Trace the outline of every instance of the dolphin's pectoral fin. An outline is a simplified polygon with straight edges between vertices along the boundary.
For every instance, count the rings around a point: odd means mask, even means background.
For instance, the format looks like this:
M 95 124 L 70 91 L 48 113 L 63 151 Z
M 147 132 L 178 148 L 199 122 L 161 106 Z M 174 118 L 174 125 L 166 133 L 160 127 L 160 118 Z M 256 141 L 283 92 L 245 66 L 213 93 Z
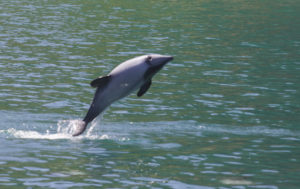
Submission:
M 150 87 L 152 82 L 151 79 L 149 80 L 143 84 L 137 94 L 138 97 L 140 97 L 147 92 L 147 91 Z
M 97 87 L 101 87 L 106 85 L 110 80 L 111 76 L 109 75 L 107 76 L 100 77 L 94 80 L 90 83 L 91 86 L 95 88 Z

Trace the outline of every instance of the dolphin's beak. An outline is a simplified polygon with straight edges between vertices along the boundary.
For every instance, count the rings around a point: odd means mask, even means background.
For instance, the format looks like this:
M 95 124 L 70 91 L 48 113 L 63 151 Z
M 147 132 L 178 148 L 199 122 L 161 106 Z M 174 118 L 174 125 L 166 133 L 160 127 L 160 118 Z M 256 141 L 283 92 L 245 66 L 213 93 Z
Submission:
M 168 60 L 169 61 L 173 60 L 173 56 L 166 56 L 166 57 Z
M 173 59 L 173 57 L 171 56 L 166 56 L 165 58 L 167 62 L 174 60 Z
M 161 61 L 163 62 L 163 66 L 164 65 L 173 60 L 173 57 L 171 56 L 166 56 L 162 57 L 162 60 Z

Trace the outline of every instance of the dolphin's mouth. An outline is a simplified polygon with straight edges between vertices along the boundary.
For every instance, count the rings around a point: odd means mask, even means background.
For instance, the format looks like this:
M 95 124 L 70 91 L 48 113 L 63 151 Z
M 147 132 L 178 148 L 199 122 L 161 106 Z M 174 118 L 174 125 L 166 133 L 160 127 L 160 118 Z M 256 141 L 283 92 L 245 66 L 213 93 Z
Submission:
M 157 66 L 161 68 L 166 65 L 166 64 L 174 59 L 172 56 L 166 56 L 164 57 L 163 57 L 161 61 L 161 65 Z
M 169 61 L 172 61 L 174 59 L 173 56 L 169 56 Z
M 152 66 L 145 72 L 144 77 L 146 80 L 150 78 L 150 79 L 160 70 L 170 61 L 174 59 L 173 58 L 172 56 L 164 56 L 162 57 L 158 57 L 160 58 L 159 63 L 158 65 L 154 66 Z
M 160 64 L 166 65 L 165 64 L 173 60 L 174 59 L 173 56 L 165 55 L 151 54 L 147 56 L 151 58 L 153 55 L 153 61 L 157 62 L 156 61 Z M 160 57 L 157 57 L 158 56 Z M 151 63 L 150 64 L 151 66 Z
M 164 57 L 164 63 L 162 64 L 165 64 L 173 60 L 174 59 L 173 56 L 168 56 Z

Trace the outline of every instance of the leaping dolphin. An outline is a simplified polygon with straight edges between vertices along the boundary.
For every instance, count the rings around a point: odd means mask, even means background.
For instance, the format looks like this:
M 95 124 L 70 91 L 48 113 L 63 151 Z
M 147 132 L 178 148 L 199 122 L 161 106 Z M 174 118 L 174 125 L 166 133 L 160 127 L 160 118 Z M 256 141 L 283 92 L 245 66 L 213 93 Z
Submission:
M 78 125 L 77 131 L 72 136 L 78 136 L 84 132 L 88 124 L 109 106 L 114 102 L 128 95 L 137 89 L 139 89 L 136 96 L 141 97 L 150 88 L 152 81 L 152 77 L 166 64 L 174 58 L 172 56 L 168 56 L 156 54 L 150 54 L 137 57 L 126 61 L 120 64 L 116 67 L 106 76 L 100 77 L 92 81 L 90 84 L 92 87 L 97 88 L 92 102 L 88 111 L 86 115 L 82 121 Z

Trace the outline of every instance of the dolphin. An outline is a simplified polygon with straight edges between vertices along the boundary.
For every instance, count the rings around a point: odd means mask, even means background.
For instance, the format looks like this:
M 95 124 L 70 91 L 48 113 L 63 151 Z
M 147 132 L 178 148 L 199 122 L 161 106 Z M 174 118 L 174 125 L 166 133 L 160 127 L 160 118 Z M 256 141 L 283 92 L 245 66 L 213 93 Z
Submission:
M 87 113 L 83 120 L 77 125 L 77 129 L 73 135 L 73 136 L 77 136 L 83 133 L 89 123 L 93 120 L 102 112 L 109 106 L 114 102 L 128 95 L 132 92 L 138 89 L 137 96 L 140 97 L 145 94 L 150 87 L 152 82 L 152 77 L 170 61 L 174 58 L 171 56 L 162 55 L 156 54 L 150 54 L 133 58 L 124 62 L 120 64 L 116 67 L 107 75 L 96 79 L 91 81 L 90 85 L 96 89 L 93 100 Z

